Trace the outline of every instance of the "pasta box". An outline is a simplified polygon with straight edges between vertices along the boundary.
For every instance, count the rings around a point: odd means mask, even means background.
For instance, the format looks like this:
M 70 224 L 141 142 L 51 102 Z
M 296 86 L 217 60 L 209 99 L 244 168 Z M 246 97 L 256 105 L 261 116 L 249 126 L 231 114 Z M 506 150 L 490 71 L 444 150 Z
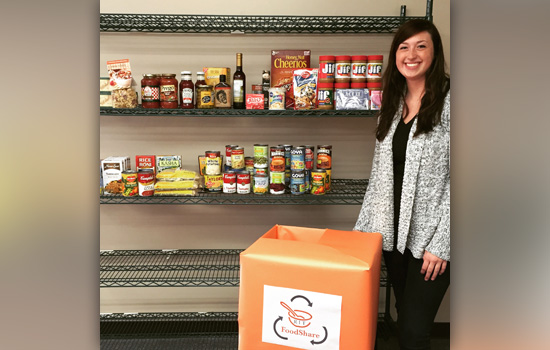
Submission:
M 382 234 L 353 231 L 345 231 L 276 225 L 240 254 L 240 280 L 238 313 L 239 333 L 239 350 L 280 349 L 284 348 L 334 350 L 373 349 L 376 335 L 382 243 Z

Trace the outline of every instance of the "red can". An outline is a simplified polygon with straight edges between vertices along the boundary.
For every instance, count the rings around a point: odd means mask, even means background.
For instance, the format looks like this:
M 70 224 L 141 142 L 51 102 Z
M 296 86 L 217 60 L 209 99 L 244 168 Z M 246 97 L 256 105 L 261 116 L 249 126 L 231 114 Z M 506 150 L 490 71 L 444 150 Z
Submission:
M 237 193 L 240 194 L 249 194 L 250 192 L 250 173 L 246 172 L 241 172 L 237 173 Z
M 153 196 L 154 192 L 155 177 L 154 170 L 150 169 L 140 169 L 137 174 L 138 182 L 138 190 L 140 196 Z
M 312 145 L 306 145 L 302 147 L 305 147 L 305 169 L 309 169 L 310 170 L 314 168 L 314 148 L 316 148 Z
M 232 166 L 231 159 L 231 152 L 233 148 L 238 147 L 238 145 L 226 145 L 225 148 L 225 165 L 230 167 Z
M 273 172 L 284 172 L 286 167 L 285 152 L 285 147 L 283 146 L 271 146 L 270 149 L 270 171 Z
M 233 171 L 227 171 L 223 173 L 223 193 L 236 193 L 236 173 Z

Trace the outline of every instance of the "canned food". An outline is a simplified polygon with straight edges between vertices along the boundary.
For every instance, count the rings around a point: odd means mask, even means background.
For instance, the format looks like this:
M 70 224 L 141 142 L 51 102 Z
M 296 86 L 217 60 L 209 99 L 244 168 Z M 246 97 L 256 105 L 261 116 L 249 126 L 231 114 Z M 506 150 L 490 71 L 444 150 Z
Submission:
M 305 149 L 305 169 L 310 169 L 310 170 L 314 168 L 314 151 L 315 147 L 312 145 L 307 145 L 303 146 Z
M 269 177 L 270 175 L 270 193 L 275 195 L 284 194 L 285 190 L 285 173 L 284 171 L 282 172 L 270 172 Z
M 285 151 L 285 167 L 286 169 L 290 169 L 290 165 L 291 151 L 293 147 L 293 145 L 285 144 L 283 145 L 278 145 L 284 147 Z
M 286 167 L 285 164 L 286 164 L 285 159 L 285 148 L 282 146 L 274 146 L 270 147 L 270 167 L 269 167 L 271 172 L 284 172 Z
M 304 170 L 305 178 L 305 190 L 308 194 L 311 190 L 311 171 L 310 169 L 306 169 Z
M 254 157 L 245 157 L 245 167 L 246 171 L 250 173 L 253 172 L 254 168 Z
M 277 87 L 273 87 L 268 89 L 269 97 L 269 110 L 284 110 L 285 108 L 285 89 L 283 88 Z
M 303 171 L 293 171 L 291 172 L 290 183 L 290 188 L 291 194 L 295 195 L 299 195 L 304 194 L 306 190 L 305 179 L 305 171 L 301 170 Z
M 306 151 L 305 147 L 301 146 L 297 146 L 299 147 L 292 148 L 290 154 L 290 168 L 292 171 L 296 171 L 305 170 L 305 155 Z
M 254 176 L 254 194 L 266 194 L 268 191 L 268 182 L 269 184 L 268 178 L 266 174 L 257 174 L 255 175 Z
M 267 168 L 268 166 L 268 145 L 266 144 L 254 144 L 254 168 Z
M 234 170 L 246 169 L 245 168 L 244 151 L 244 147 L 233 147 L 231 151 L 231 165 Z
M 237 188 L 236 185 L 236 173 L 233 171 L 227 171 L 223 173 L 223 193 L 236 193 Z
M 237 193 L 240 194 L 249 194 L 250 192 L 250 174 L 247 172 L 239 172 L 236 174 L 237 178 Z
M 253 174 L 254 176 L 257 175 L 266 175 L 266 176 L 268 175 L 267 168 L 254 168 Z
M 204 174 L 207 175 L 216 175 L 221 174 L 221 164 L 220 151 L 206 151 L 205 154 L 206 159 L 205 160 L 205 169 Z
M 140 196 L 152 196 L 154 193 L 155 175 L 153 169 L 140 169 L 137 174 L 138 187 L 138 191 Z
M 212 192 L 221 192 L 223 188 L 223 177 L 222 173 L 217 175 L 206 175 L 204 176 L 205 180 L 205 187 L 207 191 Z
M 332 178 L 331 173 L 331 169 L 325 169 L 326 171 L 325 187 L 325 191 L 327 192 L 331 191 L 331 182 Z
M 230 167 L 232 166 L 231 161 L 231 152 L 233 148 L 238 147 L 238 145 L 226 145 L 225 148 L 225 165 L 229 166 Z
M 122 180 L 124 187 L 124 189 L 122 193 L 123 196 L 128 197 L 137 196 L 139 188 L 138 190 L 137 172 L 132 170 L 126 170 L 121 173 L 122 175 Z
M 317 168 L 320 169 L 331 169 L 332 163 L 332 145 L 318 145 L 317 148 Z
M 311 194 L 314 195 L 324 195 L 326 191 L 325 190 L 326 174 L 326 170 L 324 169 L 316 169 L 311 172 Z

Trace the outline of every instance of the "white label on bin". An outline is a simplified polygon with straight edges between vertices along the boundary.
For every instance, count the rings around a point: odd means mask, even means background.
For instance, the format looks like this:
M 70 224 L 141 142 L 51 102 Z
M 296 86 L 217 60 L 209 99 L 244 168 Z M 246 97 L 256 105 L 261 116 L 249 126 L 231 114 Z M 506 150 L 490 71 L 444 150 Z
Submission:
M 263 311 L 262 342 L 275 344 L 302 349 L 339 350 L 342 300 L 342 296 L 321 293 L 287 288 L 264 285 Z

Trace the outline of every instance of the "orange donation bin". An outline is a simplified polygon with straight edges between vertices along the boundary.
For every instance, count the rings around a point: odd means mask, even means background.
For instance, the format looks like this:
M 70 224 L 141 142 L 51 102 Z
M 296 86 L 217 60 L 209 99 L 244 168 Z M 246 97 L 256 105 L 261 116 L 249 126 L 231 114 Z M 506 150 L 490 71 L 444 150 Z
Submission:
M 382 238 L 379 233 L 370 233 L 276 225 L 239 255 L 241 264 L 239 298 L 239 350 L 279 349 L 303 349 L 336 350 L 373 349 L 375 343 L 378 307 Z

